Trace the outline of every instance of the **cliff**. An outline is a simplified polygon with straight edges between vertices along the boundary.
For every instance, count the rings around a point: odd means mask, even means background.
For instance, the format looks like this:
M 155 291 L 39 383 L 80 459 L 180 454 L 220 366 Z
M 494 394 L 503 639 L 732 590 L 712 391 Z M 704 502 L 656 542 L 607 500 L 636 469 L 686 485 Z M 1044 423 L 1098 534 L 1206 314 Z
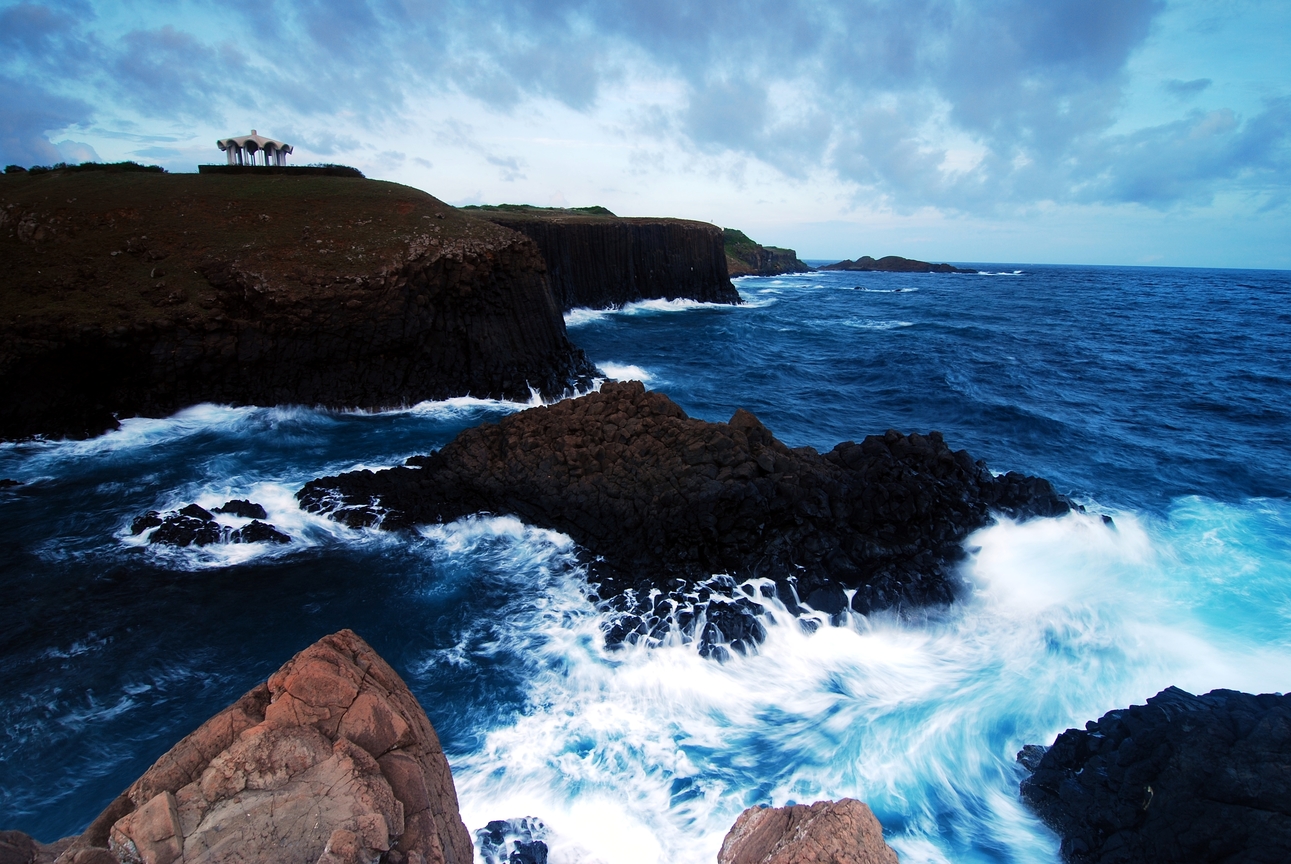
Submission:
M 0 245 L 6 265 L 0 283 L 0 438 L 95 435 L 116 425 L 116 417 L 162 416 L 194 403 L 293 404 L 377 408 L 466 394 L 528 400 L 531 387 L 553 397 L 595 370 L 569 341 L 535 244 L 495 224 L 471 218 L 419 191 L 390 183 L 338 177 L 180 175 L 116 171 L 72 172 L 0 175 Z
M 504 205 L 470 209 L 473 215 L 522 233 L 536 242 L 545 262 L 554 296 L 564 310 L 581 307 L 608 308 L 649 299 L 686 299 L 717 303 L 739 304 L 739 294 L 729 280 L 721 231 L 711 224 L 677 219 L 619 218 L 603 208 L 560 209 Z
M 992 510 L 1017 517 L 1064 514 L 1071 506 L 1047 481 L 1011 473 L 997 478 L 963 451 L 951 452 L 939 434 L 870 436 L 861 443 L 845 442 L 823 455 L 809 448 L 789 449 L 748 412 L 738 411 L 728 424 L 693 420 L 663 394 L 630 382 L 605 384 L 598 393 L 523 412 L 464 431 L 441 450 L 381 472 L 359 471 L 309 482 L 297 495 L 303 507 L 351 525 L 398 529 L 485 512 L 514 514 L 530 523 L 567 533 L 588 552 L 591 579 L 599 584 L 601 599 L 641 598 L 619 605 L 628 616 L 609 642 L 636 639 L 669 627 L 684 606 L 691 624 L 710 594 L 691 591 L 714 574 L 775 579 L 782 601 L 795 612 L 799 601 L 832 615 L 849 606 L 861 613 L 884 607 L 950 602 L 957 588 L 953 571 L 968 533 L 990 522 Z M 760 614 L 746 605 L 729 609 L 708 608 L 708 625 L 722 630 L 695 634 L 704 652 L 721 654 L 719 643 L 760 638 L 760 627 L 743 613 Z
M 793 273 L 809 272 L 813 269 L 798 259 L 795 250 L 776 247 L 767 247 L 757 243 L 739 230 L 727 228 L 722 230 L 728 272 L 732 277 L 746 275 L 771 276 Z
M 974 274 L 977 270 L 957 268 L 945 263 L 937 264 L 894 256 L 886 256 L 877 260 L 869 256 L 862 256 L 854 261 L 846 260 L 818 268 L 827 271 L 888 272 L 919 273 L 959 273 Z

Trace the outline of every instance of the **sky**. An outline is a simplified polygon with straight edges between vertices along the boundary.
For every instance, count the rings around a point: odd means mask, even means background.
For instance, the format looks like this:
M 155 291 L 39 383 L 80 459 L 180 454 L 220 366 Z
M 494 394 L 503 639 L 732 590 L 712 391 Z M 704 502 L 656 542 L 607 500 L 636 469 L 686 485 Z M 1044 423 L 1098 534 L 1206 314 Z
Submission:
M 367 176 L 412 185 L 454 205 L 503 202 L 563 206 L 603 205 L 624 216 L 679 216 L 742 229 L 760 243 L 793 247 L 806 260 L 898 255 L 936 261 L 1291 268 L 1291 4 L 1283 0 L 405 0 L 48 0 L 0 1 L 0 164 L 138 160 L 177 172 L 224 160 L 215 139 L 256 131 L 295 146 L 291 164 L 336 163 L 358 166 Z

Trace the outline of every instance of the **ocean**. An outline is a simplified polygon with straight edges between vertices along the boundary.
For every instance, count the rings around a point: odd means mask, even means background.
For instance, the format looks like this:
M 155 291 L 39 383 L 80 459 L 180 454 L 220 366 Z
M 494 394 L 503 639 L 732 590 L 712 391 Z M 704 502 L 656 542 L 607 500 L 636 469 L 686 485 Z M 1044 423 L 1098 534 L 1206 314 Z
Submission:
M 322 634 L 354 628 L 404 676 L 442 737 L 469 830 L 496 819 L 536 817 L 555 862 L 712 864 L 725 832 L 744 807 L 854 796 L 869 803 L 904 862 L 1057 862 L 1057 838 L 1019 803 L 1017 750 L 1170 687 L 1286 692 L 1291 679 L 1291 272 L 989 264 L 977 275 L 824 272 L 737 280 L 742 307 L 664 301 L 566 315 L 570 336 L 610 379 L 635 379 L 666 393 L 694 417 L 723 422 L 740 406 L 754 412 L 785 443 L 822 449 L 879 432 L 936 430 L 995 469 L 1046 476 L 1087 512 L 987 527 L 969 537 L 961 600 L 950 607 L 854 617 L 813 629 L 767 599 L 770 627 L 757 652 L 721 663 L 699 657 L 694 643 L 606 650 L 572 541 L 508 516 L 487 514 L 405 535 L 350 530 L 296 509 L 293 493 L 314 476 L 388 465 L 441 446 L 462 429 L 528 406 L 465 398 L 382 412 L 200 405 L 166 419 L 133 419 L 93 441 L 0 444 L 0 476 L 23 484 L 0 492 L 0 822 L 48 841 L 78 831 L 171 745 Z M 259 501 L 294 542 L 177 550 L 144 546 L 128 530 L 134 516 L 196 502 L 210 509 L 233 497 Z

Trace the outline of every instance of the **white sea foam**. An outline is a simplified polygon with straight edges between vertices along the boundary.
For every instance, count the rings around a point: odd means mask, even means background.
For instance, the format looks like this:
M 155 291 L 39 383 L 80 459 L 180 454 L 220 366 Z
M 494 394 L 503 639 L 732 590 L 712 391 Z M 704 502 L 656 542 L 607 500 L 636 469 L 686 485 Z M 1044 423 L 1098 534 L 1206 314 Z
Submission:
M 630 364 L 622 364 L 610 362 L 604 362 L 599 365 L 600 370 L 604 372 L 610 380 L 619 381 L 637 380 L 648 384 L 654 377 L 651 373 L 639 366 Z
M 262 505 L 268 515 L 261 521 L 271 524 L 291 538 L 291 543 L 217 543 L 204 546 L 175 547 L 164 544 L 148 544 L 151 530 L 132 536 L 128 519 L 119 528 L 116 536 L 123 545 L 144 548 L 157 561 L 179 570 L 217 569 L 259 560 L 272 560 L 317 547 L 342 545 L 391 546 L 405 542 L 396 535 L 376 529 L 351 529 L 323 515 L 305 512 L 298 505 L 294 495 L 300 484 L 269 481 L 258 481 L 245 486 L 227 484 L 208 484 L 175 490 L 153 508 L 165 513 L 195 503 L 211 512 L 233 498 L 249 500 Z M 213 514 L 215 522 L 233 530 L 247 525 L 253 520 L 226 514 Z
M 1291 679 L 1291 644 L 1239 626 L 1239 608 L 1211 621 L 1206 614 L 1255 584 L 1261 593 L 1252 603 L 1286 609 L 1291 598 L 1291 557 L 1271 558 L 1258 530 L 1291 516 L 1291 504 L 1264 502 L 1237 508 L 1210 502 L 1183 502 L 1167 520 L 1146 520 L 1122 512 L 1111 527 L 1092 514 L 994 525 L 970 538 L 977 550 L 964 570 L 972 589 L 962 602 L 919 623 L 880 615 L 806 633 L 772 600 L 764 601 L 777 619 L 757 653 L 721 664 L 699 658 L 693 644 L 605 651 L 598 624 L 572 584 L 578 573 L 549 566 L 569 548 L 545 533 L 537 544 L 521 525 L 488 529 L 503 539 L 514 580 L 533 585 L 539 597 L 518 601 L 490 622 L 489 650 L 524 658 L 528 702 L 522 712 L 491 729 L 477 751 L 452 756 L 467 826 L 479 828 L 489 819 L 533 814 L 548 823 L 553 861 L 658 862 L 712 862 L 725 831 L 746 805 L 854 796 L 867 801 L 890 827 L 889 839 L 907 861 L 995 861 L 1002 845 L 1009 860 L 1057 862 L 1056 840 L 1018 801 L 1014 754 L 1024 743 L 1047 743 L 1062 729 L 1142 699 L 1171 684 L 1198 692 L 1222 685 L 1256 691 L 1286 690 Z M 467 537 L 457 554 L 469 554 L 481 541 Z M 1225 561 L 1256 570 L 1233 576 Z
M 616 316 L 639 316 L 686 312 L 697 310 L 716 310 L 727 311 L 745 308 L 761 308 L 775 303 L 775 298 L 770 296 L 750 296 L 741 291 L 742 305 L 703 302 L 687 299 L 653 299 L 626 304 L 620 307 L 604 309 L 576 308 L 565 313 L 566 328 L 575 328 Z

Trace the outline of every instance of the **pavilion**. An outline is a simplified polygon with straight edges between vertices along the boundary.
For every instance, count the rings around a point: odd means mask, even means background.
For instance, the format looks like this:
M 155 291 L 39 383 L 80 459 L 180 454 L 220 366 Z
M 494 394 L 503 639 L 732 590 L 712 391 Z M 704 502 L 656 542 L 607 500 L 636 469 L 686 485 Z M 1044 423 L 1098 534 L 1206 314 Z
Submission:
M 218 149 L 226 152 L 228 165 L 245 165 L 286 166 L 286 155 L 293 152 L 292 146 L 279 141 L 262 137 L 253 129 L 250 135 L 217 140 Z M 263 153 L 262 162 L 257 162 L 257 153 Z

